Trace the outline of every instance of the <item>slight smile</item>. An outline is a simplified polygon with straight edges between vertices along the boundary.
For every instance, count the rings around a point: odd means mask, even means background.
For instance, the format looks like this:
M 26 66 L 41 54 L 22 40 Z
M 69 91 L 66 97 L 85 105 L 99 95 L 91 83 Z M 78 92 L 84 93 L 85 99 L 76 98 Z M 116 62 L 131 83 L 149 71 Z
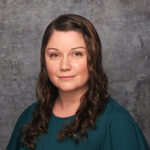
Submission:
M 73 78 L 74 77 L 76 76 L 59 76 L 60 79 L 65 80 L 69 80 Z

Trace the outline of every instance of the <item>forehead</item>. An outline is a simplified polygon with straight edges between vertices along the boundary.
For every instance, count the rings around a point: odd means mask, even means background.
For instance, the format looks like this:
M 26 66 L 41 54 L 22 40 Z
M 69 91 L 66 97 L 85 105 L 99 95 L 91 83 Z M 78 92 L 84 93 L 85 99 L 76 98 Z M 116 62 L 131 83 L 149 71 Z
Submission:
M 62 48 L 64 47 L 69 48 L 69 47 L 71 48 L 75 46 L 82 46 L 86 47 L 86 44 L 83 36 L 82 33 L 81 33 L 77 31 L 62 31 L 54 30 L 52 34 L 49 39 L 46 47 L 59 47 L 57 48 L 62 47 Z
M 82 32 L 74 30 L 63 31 L 57 30 L 56 29 L 54 30 L 53 31 L 49 38 L 51 39 L 52 37 L 57 36 L 64 36 L 65 39 L 65 37 L 74 36 L 78 36 L 79 38 L 79 36 L 83 38 L 83 36 Z

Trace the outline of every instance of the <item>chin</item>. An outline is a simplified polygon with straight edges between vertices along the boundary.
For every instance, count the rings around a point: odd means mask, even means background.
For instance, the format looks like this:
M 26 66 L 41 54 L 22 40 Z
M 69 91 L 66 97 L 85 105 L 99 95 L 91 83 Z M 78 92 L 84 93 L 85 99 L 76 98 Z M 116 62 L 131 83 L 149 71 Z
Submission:
M 67 87 L 58 87 L 59 90 L 63 92 L 72 92 L 83 91 L 87 88 L 83 86 L 79 87 L 69 87 L 65 86 Z
M 63 87 L 59 87 L 57 88 L 61 91 L 68 92 L 75 91 L 79 89 L 78 87 L 69 87 L 65 86 L 67 87 L 64 86 Z
M 75 91 L 77 89 L 69 88 L 59 88 L 60 91 L 64 92 L 68 92 Z

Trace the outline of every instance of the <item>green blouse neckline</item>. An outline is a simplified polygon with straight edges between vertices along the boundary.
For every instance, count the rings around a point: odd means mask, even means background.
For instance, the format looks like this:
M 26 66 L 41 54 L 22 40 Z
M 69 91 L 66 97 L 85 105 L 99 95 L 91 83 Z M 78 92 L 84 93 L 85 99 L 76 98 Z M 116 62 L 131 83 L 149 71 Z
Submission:
M 66 117 L 59 117 L 57 116 L 52 112 L 51 116 L 53 116 L 51 117 L 57 120 L 67 120 L 72 119 L 76 116 L 74 115 Z

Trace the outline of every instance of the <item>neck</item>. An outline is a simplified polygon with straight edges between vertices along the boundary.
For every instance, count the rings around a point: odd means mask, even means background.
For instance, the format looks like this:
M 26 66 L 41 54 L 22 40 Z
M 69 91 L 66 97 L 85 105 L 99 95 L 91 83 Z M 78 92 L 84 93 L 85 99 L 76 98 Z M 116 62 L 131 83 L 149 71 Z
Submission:
M 82 96 L 86 91 L 87 89 L 82 90 L 80 89 L 81 90 L 71 91 L 67 91 L 67 92 L 59 90 L 59 94 L 58 99 L 57 99 L 53 109 L 53 113 L 57 116 L 61 117 L 65 117 L 70 116 L 75 114 L 80 105 L 80 100 Z

